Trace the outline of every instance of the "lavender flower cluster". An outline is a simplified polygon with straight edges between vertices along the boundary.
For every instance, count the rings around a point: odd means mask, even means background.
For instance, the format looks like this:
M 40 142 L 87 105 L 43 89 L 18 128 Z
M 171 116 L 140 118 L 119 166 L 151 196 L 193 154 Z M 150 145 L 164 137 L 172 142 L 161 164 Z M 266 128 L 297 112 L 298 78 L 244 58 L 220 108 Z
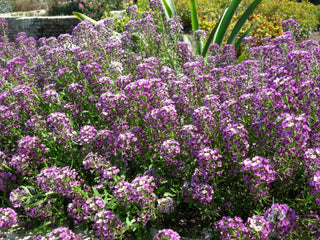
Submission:
M 216 223 L 215 227 L 215 231 L 220 232 L 220 239 L 262 239 L 267 240 L 271 238 L 280 239 L 285 239 L 288 235 L 296 230 L 297 226 L 297 220 L 298 218 L 293 209 L 289 208 L 289 206 L 285 204 L 279 204 L 277 203 L 273 205 L 265 212 L 264 216 L 260 216 L 256 215 L 249 217 L 246 223 L 243 223 L 243 220 L 237 216 L 233 218 L 228 216 L 229 217 L 224 217 Z

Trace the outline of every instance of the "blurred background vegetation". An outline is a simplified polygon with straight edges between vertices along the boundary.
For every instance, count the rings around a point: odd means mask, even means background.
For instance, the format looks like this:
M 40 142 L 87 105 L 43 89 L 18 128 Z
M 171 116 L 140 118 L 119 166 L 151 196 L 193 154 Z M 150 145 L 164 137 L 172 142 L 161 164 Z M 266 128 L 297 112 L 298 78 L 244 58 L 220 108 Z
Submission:
M 320 0 L 263 0 L 262 4 L 258 7 L 243 29 L 244 32 L 254 22 L 259 21 L 258 26 L 249 34 L 257 39 L 265 37 L 276 37 L 283 33 L 281 25 L 282 21 L 293 17 L 299 25 L 303 37 L 307 38 L 311 32 L 319 30 L 320 20 Z M 46 9 L 47 15 L 71 15 L 74 10 L 85 14 L 97 20 L 111 15 L 108 13 L 113 10 L 122 10 L 132 1 L 128 0 L 0 0 L 0 13 L 9 12 L 29 11 L 42 9 Z M 217 22 L 222 13 L 228 0 L 197 0 L 200 28 L 205 30 L 210 31 Z M 174 0 L 177 11 L 180 16 L 186 31 L 191 31 L 191 24 L 189 0 Z M 230 28 L 235 24 L 237 20 L 253 0 L 242 0 L 237 12 L 231 24 Z M 140 13 L 147 10 L 149 0 L 138 0 L 138 7 Z M 117 23 L 120 27 L 125 25 L 128 19 L 124 17 L 121 21 L 117 20 Z

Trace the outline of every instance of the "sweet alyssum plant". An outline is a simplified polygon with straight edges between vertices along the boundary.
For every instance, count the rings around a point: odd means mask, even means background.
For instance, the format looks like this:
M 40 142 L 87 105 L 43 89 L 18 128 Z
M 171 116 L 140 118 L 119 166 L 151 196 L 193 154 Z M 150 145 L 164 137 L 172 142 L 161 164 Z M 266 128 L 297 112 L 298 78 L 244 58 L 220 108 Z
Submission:
M 158 1 L 150 1 L 151 11 L 139 15 L 134 5 L 126 10 L 131 19 L 122 33 L 114 34 L 115 24 L 113 18 L 107 18 L 94 25 L 84 20 L 69 34 L 35 40 L 20 32 L 15 42 L 9 42 L 6 34 L 1 34 L 0 47 L 0 228 L 3 235 L 17 226 L 33 233 L 36 239 L 78 239 L 82 237 L 75 234 L 77 228 L 90 231 L 98 239 L 182 239 L 186 237 L 201 237 L 204 228 L 216 239 L 319 239 L 320 217 L 320 149 L 319 42 L 312 40 L 300 42 L 296 39 L 298 29 L 294 20 L 284 21 L 285 34 L 275 39 L 265 38 L 262 46 L 255 46 L 251 36 L 244 39 L 245 60 L 238 64 L 233 44 L 222 48 L 217 44 L 210 44 L 206 61 L 203 56 L 193 54 L 182 40 L 182 25 L 175 18 L 163 19 L 158 7 L 163 5 Z M 1 30 L 7 31 L 7 22 L 0 19 Z M 154 236 L 150 236 L 151 229 L 157 230 Z

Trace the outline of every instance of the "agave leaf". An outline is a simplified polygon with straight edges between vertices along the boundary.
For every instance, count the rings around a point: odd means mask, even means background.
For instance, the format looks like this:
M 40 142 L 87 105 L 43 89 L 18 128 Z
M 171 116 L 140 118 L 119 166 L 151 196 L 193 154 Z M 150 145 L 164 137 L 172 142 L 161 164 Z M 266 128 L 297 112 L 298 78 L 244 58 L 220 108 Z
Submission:
M 254 28 L 259 24 L 259 22 L 255 22 L 257 23 L 252 24 L 248 30 L 242 34 L 234 45 L 236 50 L 239 48 L 243 38 L 247 36 L 253 29 Z
M 221 16 L 219 20 L 213 29 L 210 34 L 202 51 L 201 55 L 204 57 L 206 57 L 210 44 L 212 43 L 215 37 L 216 33 L 217 30 L 219 25 L 220 25 L 222 19 L 225 15 L 227 10 L 227 8 L 226 8 Z
M 72 12 L 73 15 L 81 21 L 86 20 L 86 19 L 89 20 L 92 25 L 96 25 L 97 23 L 97 21 L 81 13 L 77 12 Z
M 178 15 L 177 14 L 177 13 L 174 2 L 172 1 L 174 0 L 166 0 L 170 7 L 173 15 L 173 17 Z
M 229 26 L 232 18 L 239 4 L 240 4 L 241 0 L 232 0 L 232 1 L 221 19 L 221 22 L 220 22 L 213 40 L 213 42 L 218 44 L 221 47 L 224 37 Z
M 163 8 L 164 6 L 165 14 L 167 19 L 171 18 L 175 16 L 177 16 L 177 14 L 174 3 L 172 0 L 162 0 Z
M 187 35 L 184 34 L 183 37 L 183 41 L 189 44 L 189 48 L 188 46 L 189 50 L 193 51 L 192 43 L 191 38 Z
M 237 22 L 233 29 L 227 42 L 227 44 L 233 44 L 236 38 L 236 37 L 240 31 L 244 24 L 253 12 L 258 6 L 262 1 L 263 0 L 254 0 L 242 15 Z
M 195 31 L 199 29 L 199 23 L 197 11 L 196 0 L 190 0 L 190 4 L 191 16 L 192 30 L 194 34 L 195 32 Z
M 199 23 L 197 11 L 196 0 L 190 0 L 191 19 L 193 35 L 195 32 L 195 31 L 199 30 Z M 199 41 L 197 40 L 195 41 L 196 45 L 196 54 L 201 54 L 202 47 L 202 43 Z

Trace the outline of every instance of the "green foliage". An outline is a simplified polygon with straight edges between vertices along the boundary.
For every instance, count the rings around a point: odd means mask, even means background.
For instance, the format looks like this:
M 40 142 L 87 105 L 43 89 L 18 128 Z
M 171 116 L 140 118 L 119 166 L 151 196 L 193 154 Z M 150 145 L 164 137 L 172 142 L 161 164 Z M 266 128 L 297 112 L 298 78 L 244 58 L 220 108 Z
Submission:
M 78 6 L 78 1 L 73 0 L 71 1 L 59 1 L 51 0 L 48 2 L 48 6 L 47 13 L 49 16 L 66 15 L 72 15 L 73 10 L 74 11 L 76 11 L 79 9 Z
M 12 12 L 13 8 L 12 9 L 12 4 L 10 4 L 7 0 L 4 0 L 0 1 L 0 13 L 7 13 Z
M 250 35 L 255 37 L 256 39 L 260 39 L 264 37 L 275 37 L 281 35 L 283 32 L 281 25 L 283 20 L 291 18 L 295 19 L 299 25 L 302 33 L 303 33 L 307 36 L 311 31 L 316 30 L 319 24 L 319 7 L 314 5 L 306 1 L 299 2 L 286 0 L 275 1 L 277 0 L 264 0 L 251 16 L 240 32 L 243 33 L 253 24 L 258 21 L 257 27 L 253 29 Z M 208 1 L 210 0 L 198 0 L 197 3 L 200 28 L 209 31 L 215 26 L 224 10 L 225 5 L 227 4 L 227 0 Z M 177 11 L 182 20 L 185 29 L 191 29 L 191 21 L 190 16 L 191 12 L 189 6 L 189 0 L 174 0 Z M 250 0 L 242 0 L 230 24 L 231 29 L 251 2 Z M 231 33 L 228 31 L 227 35 Z
M 233 0 L 227 3 L 222 14 L 218 21 L 213 28 L 208 38 L 205 40 L 196 39 L 196 54 L 203 55 L 201 56 L 206 57 L 209 47 L 210 43 L 216 43 L 221 47 L 226 41 L 226 33 L 230 26 L 232 20 L 242 0 Z M 252 14 L 253 12 L 261 2 L 261 0 L 253 0 L 250 4 L 241 15 L 237 22 L 233 28 L 231 34 L 228 39 L 228 44 L 232 44 L 238 49 L 242 38 L 249 34 L 249 33 L 253 28 L 256 24 L 254 24 L 245 31 L 239 38 L 236 44 L 234 44 L 236 38 L 239 34 L 245 23 Z M 189 3 L 191 13 L 191 17 L 192 29 L 194 35 L 199 34 L 195 32 L 199 29 L 199 23 L 197 11 L 197 7 L 196 0 L 190 0 Z M 167 18 L 172 17 L 178 15 L 173 13 L 177 12 L 176 11 L 175 6 L 172 0 L 162 0 L 164 7 L 165 13 Z
M 284 0 L 274 1 L 276 0 L 264 0 L 257 12 L 261 16 L 267 21 L 261 26 L 262 31 L 266 34 L 271 30 L 271 35 L 277 36 L 282 33 L 281 31 L 277 34 L 273 32 L 273 28 L 268 28 L 264 30 L 263 26 L 268 25 L 270 26 L 273 25 L 275 30 L 281 27 L 282 21 L 291 18 L 295 19 L 299 25 L 301 31 L 307 35 L 312 31 L 316 30 L 320 22 L 318 18 L 319 12 L 319 7 L 316 6 L 304 0 L 305 1 L 300 2 Z
M 30 11 L 42 9 L 44 9 L 46 0 L 43 4 L 38 0 L 1 0 L 0 2 L 0 13 L 2 9 L 2 5 L 1 5 L 4 1 L 5 4 L 6 2 L 10 4 L 12 8 L 11 12 Z M 50 0 L 47 0 L 48 1 Z
M 76 11 L 86 15 L 96 20 L 103 18 L 107 12 L 111 11 L 124 9 L 125 0 L 98 0 L 100 1 L 94 0 L 79 0 L 63 1 L 49 0 L 48 5 L 48 15 L 72 15 L 72 12 Z

